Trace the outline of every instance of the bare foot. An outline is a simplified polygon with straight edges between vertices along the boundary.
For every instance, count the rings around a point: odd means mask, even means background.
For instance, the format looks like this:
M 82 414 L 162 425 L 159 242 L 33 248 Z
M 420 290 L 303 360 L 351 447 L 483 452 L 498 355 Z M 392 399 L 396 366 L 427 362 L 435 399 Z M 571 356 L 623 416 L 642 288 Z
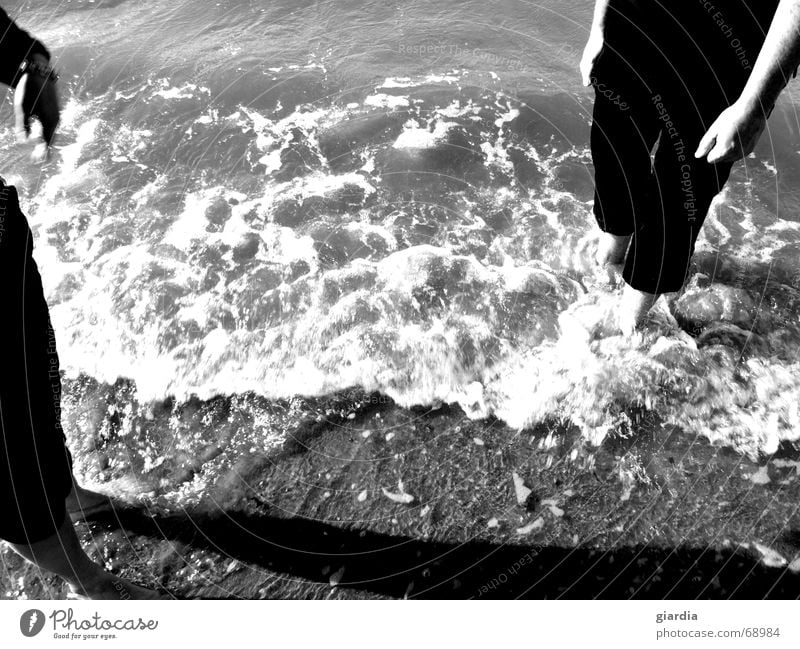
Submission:
M 613 300 L 599 302 L 589 302 L 572 306 L 560 314 L 558 320 L 562 335 L 562 341 L 569 345 L 582 341 L 587 344 L 593 341 L 612 336 L 619 335 L 619 331 L 616 317 L 617 313 L 616 305 Z
M 619 281 L 624 263 L 626 254 L 631 240 L 631 236 L 620 236 L 607 233 L 601 231 L 598 248 L 595 254 L 595 260 L 598 265 L 608 273 L 608 278 L 610 283 L 615 284 Z
M 623 291 L 621 299 L 618 320 L 619 326 L 624 335 L 631 335 L 643 321 L 649 311 L 658 299 L 659 295 L 642 292 L 637 290 L 626 284 Z
M 68 514 L 73 521 L 79 520 L 105 511 L 109 511 L 114 508 L 112 501 L 108 496 L 82 488 L 77 483 L 73 481 L 73 488 L 66 500 L 66 506 Z
M 596 250 L 595 260 L 599 265 L 604 266 L 608 264 L 621 265 L 624 261 L 631 239 L 631 235 L 623 236 L 614 235 L 605 232 L 601 232 L 597 252 Z
M 98 573 L 90 578 L 68 584 L 73 598 L 80 599 L 115 600 L 155 600 L 164 598 L 157 592 L 137 585 L 129 581 L 116 576 L 103 570 L 98 565 Z

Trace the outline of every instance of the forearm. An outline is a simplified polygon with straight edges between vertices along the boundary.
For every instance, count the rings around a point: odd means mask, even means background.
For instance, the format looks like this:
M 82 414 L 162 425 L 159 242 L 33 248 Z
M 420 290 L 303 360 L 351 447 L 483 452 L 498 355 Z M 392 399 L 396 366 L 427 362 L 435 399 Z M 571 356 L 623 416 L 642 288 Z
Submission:
M 4 10 L 0 9 L 0 83 L 10 85 L 14 81 L 21 63 L 26 59 L 31 59 L 37 56 L 49 59 L 49 53 L 42 43 L 32 37 L 25 31 L 21 29 L 12 21 Z
M 739 100 L 750 109 L 769 113 L 794 72 L 800 64 L 800 0 L 781 0 L 761 51 Z
M 592 24 L 592 31 L 602 31 L 604 28 L 610 0 L 596 0 L 595 5 Z

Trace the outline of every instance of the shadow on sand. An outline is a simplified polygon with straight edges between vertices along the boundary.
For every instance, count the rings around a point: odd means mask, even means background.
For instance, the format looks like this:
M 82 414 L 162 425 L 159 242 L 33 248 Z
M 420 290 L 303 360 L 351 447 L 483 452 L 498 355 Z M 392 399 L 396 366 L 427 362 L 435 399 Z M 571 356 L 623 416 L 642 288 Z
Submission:
M 305 582 L 309 588 L 331 585 L 332 574 L 339 588 L 351 589 L 358 598 L 375 596 L 395 598 L 450 599 L 484 598 L 585 599 L 654 599 L 797 598 L 800 593 L 800 575 L 786 569 L 768 568 L 753 557 L 733 550 L 629 546 L 611 550 L 505 545 L 480 542 L 456 544 L 385 535 L 303 519 L 231 514 L 227 516 L 187 515 L 152 517 L 131 509 L 112 521 L 99 522 L 103 528 L 121 524 L 128 532 L 187 545 L 187 550 L 198 549 L 220 553 L 249 566 L 250 571 L 276 573 Z M 173 592 L 180 598 L 190 593 Z M 303 595 L 302 588 L 290 597 Z M 236 589 L 227 588 L 233 597 Z

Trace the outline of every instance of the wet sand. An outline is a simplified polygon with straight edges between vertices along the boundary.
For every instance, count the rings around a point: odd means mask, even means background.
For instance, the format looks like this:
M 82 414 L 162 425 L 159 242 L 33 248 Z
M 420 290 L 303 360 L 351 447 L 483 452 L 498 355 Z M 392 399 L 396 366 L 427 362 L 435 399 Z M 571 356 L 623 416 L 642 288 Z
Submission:
M 348 393 L 301 403 L 270 403 L 248 394 L 248 412 L 302 412 L 279 449 L 247 453 L 236 441 L 249 422 L 234 421 L 229 400 L 220 399 L 183 406 L 182 416 L 214 426 L 223 441 L 208 445 L 205 464 L 168 467 L 170 479 L 194 483 L 224 465 L 197 503 L 171 508 L 151 492 L 148 499 L 127 499 L 132 506 L 78 527 L 90 552 L 119 574 L 145 584 L 158 584 L 176 598 L 796 598 L 800 592 L 800 452 L 785 443 L 776 455 L 755 461 L 657 421 L 648 412 L 630 412 L 631 429 L 615 431 L 598 449 L 585 447 L 576 428 L 556 422 L 518 433 L 497 421 L 469 421 L 459 408 L 403 409 L 379 394 Z M 4 548 L 0 588 L 3 597 L 62 598 L 66 593 L 56 578 L 42 577 Z M 164 407 L 148 420 L 152 428 L 167 427 L 175 413 Z M 92 383 L 83 392 L 109 390 Z M 214 417 L 229 422 L 226 434 Z M 100 419 L 114 418 L 113 408 Z

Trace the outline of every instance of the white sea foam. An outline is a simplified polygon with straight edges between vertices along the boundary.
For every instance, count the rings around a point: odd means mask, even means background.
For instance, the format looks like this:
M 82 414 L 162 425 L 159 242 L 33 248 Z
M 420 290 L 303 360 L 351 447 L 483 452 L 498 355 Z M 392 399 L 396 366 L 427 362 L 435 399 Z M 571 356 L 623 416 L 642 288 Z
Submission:
M 423 149 L 435 147 L 445 139 L 450 128 L 456 125 L 450 122 L 436 121 L 432 130 L 420 126 L 416 120 L 411 120 L 406 123 L 403 131 L 393 143 L 393 147 L 397 149 Z
M 380 93 L 372 94 L 364 100 L 364 105 L 372 107 L 393 109 L 407 107 L 411 104 L 409 98 L 405 96 L 391 95 Z
M 125 376 L 136 382 L 140 400 L 253 392 L 273 398 L 329 393 L 353 386 L 382 391 L 404 406 L 456 402 L 472 417 L 497 415 L 518 429 L 548 420 L 572 421 L 594 444 L 625 421 L 629 408 L 648 407 L 666 421 L 748 452 L 775 450 L 780 439 L 795 439 L 800 432 L 797 297 L 794 287 L 727 290 L 722 282 L 692 289 L 672 311 L 704 314 L 702 338 L 688 338 L 664 304 L 643 335 L 629 339 L 613 334 L 594 341 L 586 326 L 613 310 L 615 297 L 585 261 L 596 239 L 589 198 L 579 198 L 561 178 L 578 178 L 589 157 L 586 148 L 518 137 L 524 109 L 501 95 L 482 101 L 449 98 L 435 110 L 383 126 L 357 142 L 352 164 L 334 170 L 320 147 L 320 134 L 349 120 L 348 128 L 384 108 L 414 106 L 413 87 L 422 83 L 456 84 L 452 78 L 384 81 L 383 88 L 410 88 L 406 97 L 372 94 L 347 106 L 301 106 L 281 118 L 243 106 L 219 112 L 205 107 L 186 122 L 197 132 L 225 127 L 255 164 L 262 184 L 239 191 L 211 172 L 165 206 L 164 193 L 175 192 L 172 167 L 152 168 L 152 149 L 160 144 L 159 127 L 149 124 L 108 124 L 98 116 L 101 102 L 67 102 L 57 173 L 50 174 L 28 204 L 64 369 L 109 382 Z M 740 186 L 719 198 L 697 250 L 716 254 L 726 246 L 765 264 L 795 240 L 799 224 L 773 215 Z M 382 172 L 388 154 L 408 165 L 438 150 L 454 133 L 475 144 L 473 163 L 485 176 L 432 206 L 423 199 L 395 205 Z M 155 92 L 164 100 L 203 95 L 203 88 L 157 83 Z M 131 179 L 124 202 L 115 201 L 109 169 Z M 757 323 L 757 350 L 743 358 L 737 341 L 748 339 L 746 322 Z M 518 172 L 521 159 L 537 171 L 524 189 Z M 283 159 L 293 153 L 306 166 L 286 175 Z M 285 207 L 290 228 L 279 217 Z M 772 174 L 761 165 L 753 173 Z

